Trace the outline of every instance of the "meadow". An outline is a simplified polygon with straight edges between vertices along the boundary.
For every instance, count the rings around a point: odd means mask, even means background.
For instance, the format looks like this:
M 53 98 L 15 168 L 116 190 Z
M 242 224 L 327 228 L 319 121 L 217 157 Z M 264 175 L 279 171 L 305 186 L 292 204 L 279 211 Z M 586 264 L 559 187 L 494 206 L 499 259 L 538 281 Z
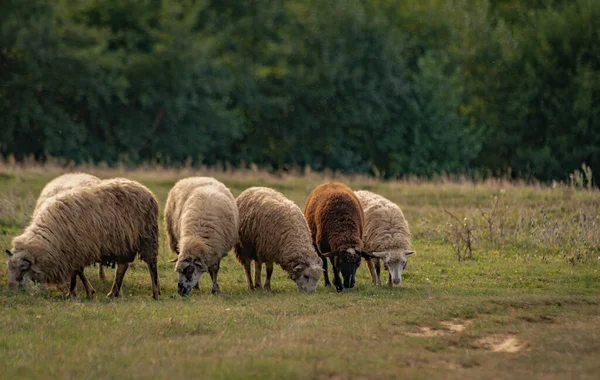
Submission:
M 222 293 L 216 297 L 210 294 L 210 277 L 205 274 L 189 299 L 178 296 L 176 279 L 162 224 L 159 260 L 159 273 L 162 297 L 153 301 L 147 266 L 137 260 L 126 274 L 120 299 L 106 299 L 115 269 L 106 269 L 108 281 L 99 280 L 97 266 L 85 270 L 97 293 L 95 299 L 87 300 L 80 284 L 78 298 L 68 299 L 63 288 L 31 284 L 21 294 L 7 290 L 6 265 L 0 265 L 0 378 L 146 378 L 189 377 L 225 379 L 234 378 L 508 378 L 597 378 L 600 370 L 600 192 L 563 184 L 527 184 L 498 180 L 474 181 L 444 178 L 383 182 L 367 177 L 309 173 L 272 175 L 258 170 L 228 171 L 182 169 L 77 167 L 102 178 L 123 176 L 142 182 L 156 194 L 163 209 L 168 191 L 178 179 L 193 175 L 213 175 L 229 187 L 235 196 L 250 186 L 267 186 L 279 190 L 302 208 L 309 193 L 319 183 L 340 179 L 355 189 L 368 189 L 389 198 L 402 207 L 413 234 L 413 247 L 418 253 L 410 257 L 400 287 L 373 286 L 364 262 L 358 270 L 356 288 L 340 293 L 323 286 L 322 279 L 315 294 L 301 294 L 280 268 L 276 266 L 272 292 L 247 290 L 243 271 L 231 252 L 223 261 L 219 277 Z M 27 225 L 37 197 L 46 182 L 67 170 L 55 165 L 0 164 L 0 249 L 10 248 L 11 240 Z

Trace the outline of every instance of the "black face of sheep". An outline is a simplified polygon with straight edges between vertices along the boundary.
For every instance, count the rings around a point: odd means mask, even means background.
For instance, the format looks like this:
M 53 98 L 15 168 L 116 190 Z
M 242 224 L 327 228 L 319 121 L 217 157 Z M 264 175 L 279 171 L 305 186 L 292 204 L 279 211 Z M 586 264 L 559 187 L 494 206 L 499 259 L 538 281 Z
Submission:
M 343 280 L 343 284 L 344 288 L 350 289 L 355 286 L 355 278 L 357 269 L 360 264 L 360 257 L 356 259 L 343 254 L 340 254 L 337 267 L 341 273 Z
M 325 259 L 328 258 L 331 260 L 334 271 L 334 283 L 337 291 L 341 292 L 344 288 L 349 289 L 355 287 L 355 279 L 357 268 L 359 267 L 361 259 L 361 252 L 353 248 L 348 249 L 340 252 L 330 252 L 323 255 Z

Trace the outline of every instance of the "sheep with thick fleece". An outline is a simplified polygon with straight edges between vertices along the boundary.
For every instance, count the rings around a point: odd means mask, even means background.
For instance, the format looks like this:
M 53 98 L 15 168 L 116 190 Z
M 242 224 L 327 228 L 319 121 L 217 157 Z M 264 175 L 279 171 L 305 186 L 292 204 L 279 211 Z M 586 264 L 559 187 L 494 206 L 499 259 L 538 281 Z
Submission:
M 218 274 L 221 259 L 231 250 L 238 238 L 238 227 L 239 221 L 238 210 L 233 195 L 227 187 L 216 179 L 208 177 L 192 177 L 183 179 L 176 183 L 169 193 L 164 212 L 166 228 L 170 247 L 178 256 L 175 269 L 178 273 L 178 291 L 181 296 L 189 295 L 192 287 L 196 287 L 201 276 L 204 272 L 209 271 L 213 283 L 212 290 L 213 294 L 220 292 L 218 281 Z
M 327 258 L 331 259 L 334 275 L 334 284 L 337 291 L 341 291 L 345 288 L 353 288 L 355 281 L 355 275 L 360 263 L 363 246 L 362 240 L 364 224 L 364 215 L 360 204 L 354 193 L 347 185 L 336 182 L 319 185 L 310 193 L 305 206 L 305 216 L 312 234 L 313 242 L 319 253 L 323 258 L 323 265 L 325 285 L 330 286 L 327 270 Z M 344 279 L 343 284 L 340 276 L 340 271 Z
M 26 279 L 44 283 L 61 283 L 71 278 L 72 274 L 84 267 L 99 262 L 116 262 L 118 265 L 113 286 L 108 296 L 119 297 L 121 285 L 129 264 L 137 256 L 148 264 L 151 277 L 153 297 L 157 299 L 160 293 L 157 270 L 158 240 L 158 203 L 152 192 L 138 182 L 119 178 L 103 181 L 99 184 L 88 188 L 79 188 L 56 196 L 41 209 L 31 223 L 20 236 L 13 238 L 13 251 L 7 251 L 10 257 L 8 264 L 8 288 L 17 288 Z
M 33 212 L 32 221 L 43 207 L 44 207 L 56 196 L 78 188 L 94 186 L 100 183 L 101 179 L 95 176 L 89 174 L 77 172 L 64 174 L 55 178 L 45 185 L 38 198 Z M 69 295 L 75 297 L 76 279 L 79 276 L 86 290 L 88 298 L 92 298 L 95 291 L 85 276 L 83 268 L 81 270 L 73 274 L 69 290 Z M 103 265 L 99 264 L 99 276 L 101 280 L 106 280 Z
M 385 268 L 389 273 L 388 285 L 400 284 L 402 280 L 402 272 L 406 265 L 407 261 L 406 257 L 415 253 L 411 248 L 411 236 L 408 224 L 399 206 L 387 199 L 369 191 L 361 190 L 355 192 L 363 209 L 365 217 L 365 226 L 363 239 L 365 256 L 373 282 L 381 286 L 380 265 L 379 259 L 383 259 Z
M 235 247 L 236 257 L 244 268 L 249 290 L 261 288 L 261 272 L 262 262 L 266 267 L 266 279 L 264 285 L 265 290 L 271 290 L 271 278 L 273 270 L 273 263 L 279 264 L 283 270 L 287 272 L 290 279 L 297 284 L 299 291 L 315 291 L 322 272 L 322 262 L 312 244 L 311 234 L 305 219 L 299 207 L 293 202 L 275 190 L 263 187 L 251 187 L 240 194 L 236 200 L 240 215 L 239 240 Z M 255 280 L 253 285 L 250 265 L 254 260 Z

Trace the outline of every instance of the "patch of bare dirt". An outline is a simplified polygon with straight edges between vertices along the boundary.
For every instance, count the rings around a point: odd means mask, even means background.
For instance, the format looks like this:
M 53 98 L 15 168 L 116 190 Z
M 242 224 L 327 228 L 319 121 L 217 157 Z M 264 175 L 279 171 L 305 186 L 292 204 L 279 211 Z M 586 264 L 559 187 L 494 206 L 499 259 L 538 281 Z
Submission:
M 518 352 L 525 348 L 525 343 L 520 340 L 514 335 L 508 335 L 496 334 L 478 340 L 477 343 L 484 348 L 489 350 L 493 352 L 497 352 L 514 353 Z
M 463 331 L 472 324 L 473 320 L 463 320 L 463 321 L 454 319 L 454 320 L 440 322 L 440 325 L 444 326 L 446 329 L 443 330 L 439 329 L 434 329 L 430 327 L 425 326 L 419 327 L 420 332 L 407 332 L 406 335 L 418 337 L 430 337 L 443 336 Z

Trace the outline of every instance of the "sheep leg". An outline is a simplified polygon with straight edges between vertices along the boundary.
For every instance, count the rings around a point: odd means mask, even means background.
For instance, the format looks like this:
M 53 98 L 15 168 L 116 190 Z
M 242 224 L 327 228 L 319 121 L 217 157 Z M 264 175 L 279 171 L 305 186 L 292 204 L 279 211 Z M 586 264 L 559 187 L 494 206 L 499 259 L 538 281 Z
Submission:
M 365 258 L 365 259 L 367 263 L 368 267 L 372 280 L 373 284 L 377 285 L 377 277 L 375 267 L 373 261 L 373 259 L 369 258 Z
M 76 298 L 76 283 L 78 271 L 74 271 L 71 277 L 70 285 L 69 289 L 68 296 L 72 298 Z
M 260 289 L 262 288 L 261 284 L 262 278 L 261 272 L 262 268 L 262 262 L 258 260 L 255 260 L 254 264 L 255 278 L 255 283 L 254 288 L 256 289 Z
M 267 262 L 265 263 L 266 267 L 266 278 L 264 286 L 264 289 L 268 291 L 271 291 L 271 279 L 273 271 L 273 262 Z
M 83 268 L 76 272 L 76 273 L 79 277 L 86 291 L 86 294 L 88 299 L 92 299 L 96 291 L 95 290 L 87 278 L 84 273 L 84 269 Z
M 111 290 L 107 296 L 108 297 L 118 297 L 120 293 L 120 290 L 124 276 L 128 268 L 129 263 L 118 263 L 117 269 L 115 275 L 115 277 Z
M 392 278 L 391 273 L 388 273 L 388 281 L 387 285 L 391 287 L 393 286 Z
M 337 291 L 340 292 L 344 289 L 343 282 L 340 276 L 340 270 L 337 265 L 338 257 L 339 256 L 335 256 L 332 260 L 332 264 L 334 275 L 334 283 Z
M 212 291 L 211 289 L 212 294 L 216 294 L 220 293 L 220 288 L 218 284 L 218 274 L 220 267 L 219 263 L 216 264 L 218 265 L 213 266 L 209 271 L 212 281 L 213 285 L 212 286 Z
M 151 261 L 147 263 L 151 278 L 152 286 L 152 296 L 154 299 L 158 299 L 158 296 L 162 294 L 161 293 L 159 283 L 157 269 L 157 262 L 155 261 Z
M 377 280 L 377 285 L 381 286 L 382 285 L 381 276 L 381 266 L 380 261 L 377 257 L 376 259 L 373 259 L 375 263 L 376 276 Z
M 329 278 L 328 269 L 328 260 L 326 257 L 322 257 L 323 264 L 324 278 L 324 282 L 326 287 L 329 286 L 331 286 L 331 283 Z
M 245 259 L 242 264 L 243 264 L 246 277 L 247 281 L 248 288 L 251 292 L 252 291 L 254 287 L 253 285 L 251 271 L 251 260 Z

